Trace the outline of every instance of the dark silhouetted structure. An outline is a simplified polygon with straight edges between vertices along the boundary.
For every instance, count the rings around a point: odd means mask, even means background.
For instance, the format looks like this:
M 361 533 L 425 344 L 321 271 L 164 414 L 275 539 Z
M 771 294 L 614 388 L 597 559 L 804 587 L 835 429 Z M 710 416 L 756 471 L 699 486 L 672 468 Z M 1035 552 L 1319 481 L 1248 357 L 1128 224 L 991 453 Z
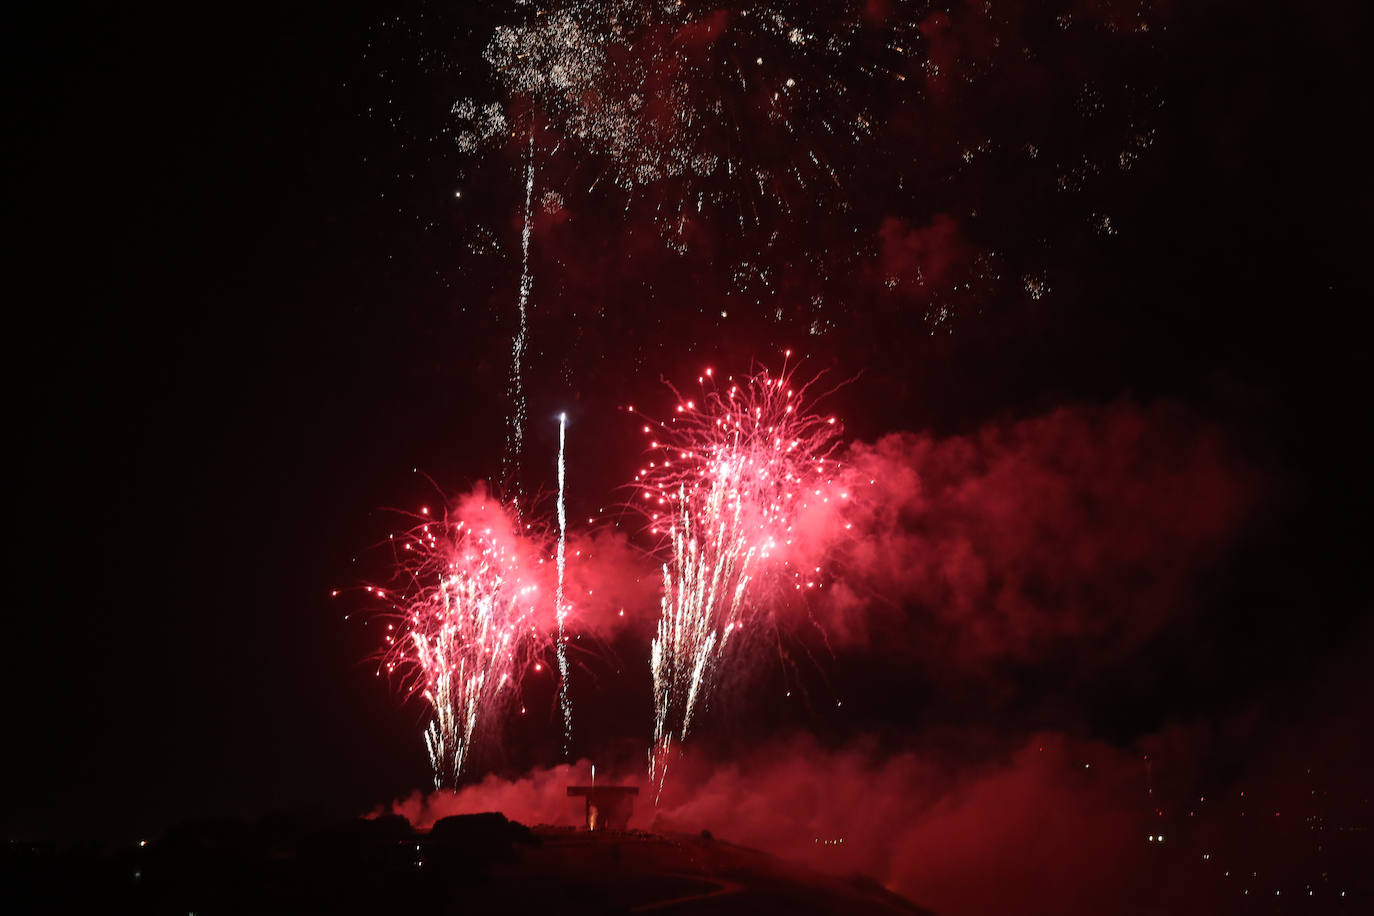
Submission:
M 586 823 L 589 831 L 626 829 L 633 809 L 633 799 L 638 793 L 638 788 L 631 786 L 593 786 L 569 786 L 567 792 L 569 797 L 584 796 L 586 800 Z

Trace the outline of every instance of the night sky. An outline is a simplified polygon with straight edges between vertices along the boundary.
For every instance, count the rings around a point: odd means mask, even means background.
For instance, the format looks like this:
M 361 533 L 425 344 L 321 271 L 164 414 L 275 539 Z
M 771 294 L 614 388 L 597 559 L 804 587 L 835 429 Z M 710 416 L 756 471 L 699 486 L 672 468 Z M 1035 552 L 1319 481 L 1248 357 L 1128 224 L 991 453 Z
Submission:
M 754 88 L 736 89 L 728 74 L 776 49 L 735 14 L 693 3 L 691 34 L 640 36 L 649 73 L 662 46 L 703 62 L 684 97 L 717 124 L 694 141 L 772 176 L 762 185 L 726 173 L 619 188 L 614 156 L 561 135 L 568 112 L 537 102 L 524 487 L 550 519 L 558 411 L 568 411 L 569 516 L 576 522 L 622 503 L 643 445 L 626 403 L 663 412 L 705 366 L 741 373 L 793 349 L 806 373 L 847 381 L 824 405 L 843 419 L 847 460 L 908 471 L 921 486 L 891 484 L 864 555 L 851 555 L 852 602 L 811 608 L 821 627 L 781 627 L 790 665 L 765 651 L 701 730 L 701 761 L 756 761 L 774 747 L 814 760 L 851 760 L 875 792 L 903 793 L 902 754 L 939 758 L 942 773 L 1008 765 L 1044 734 L 1073 762 L 1092 746 L 1108 766 L 1152 754 L 1176 798 L 1253 781 L 1279 796 L 1316 765 L 1333 819 L 1369 827 L 1371 605 L 1368 338 L 1370 212 L 1367 12 L 1359 2 L 1038 2 L 777 4 L 817 34 L 861 22 L 852 53 L 798 58 L 799 81 L 828 87 L 798 99 L 784 128 Z M 464 151 L 456 101 L 501 102 L 513 124 L 529 125 L 532 100 L 497 79 L 482 54 L 497 26 L 524 23 L 526 7 L 488 3 L 131 9 L 102 4 L 11 18 L 6 30 L 6 171 L 12 562 L 5 743 L 12 772 L 4 820 L 12 835 L 130 839 L 191 816 L 307 808 L 357 815 L 429 786 L 420 705 L 403 705 L 367 660 L 379 645 L 355 586 L 386 577 L 393 513 L 503 482 L 528 132 L 522 125 Z M 642 556 L 647 599 L 584 656 L 575 755 L 641 761 L 650 723 L 646 642 L 656 613 L 654 558 Z M 475 773 L 513 777 L 560 762 L 553 681 L 529 682 L 529 715 L 477 757 Z M 676 235 L 662 214 L 698 191 L 707 202 Z M 825 127 L 860 114 L 873 124 L 858 140 Z M 788 75 L 770 55 L 760 81 Z

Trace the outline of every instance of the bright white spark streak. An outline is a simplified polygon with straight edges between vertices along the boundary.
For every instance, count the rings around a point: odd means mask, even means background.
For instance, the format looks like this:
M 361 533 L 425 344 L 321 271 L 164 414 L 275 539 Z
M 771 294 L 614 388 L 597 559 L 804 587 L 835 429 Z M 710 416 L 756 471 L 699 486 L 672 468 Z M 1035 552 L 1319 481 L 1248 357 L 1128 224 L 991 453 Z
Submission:
M 558 491 L 557 510 L 559 537 L 557 549 L 557 579 L 555 604 L 557 623 L 557 655 L 560 674 L 560 700 L 564 721 L 564 758 L 569 756 L 572 722 L 568 688 L 569 673 L 566 653 L 564 627 L 565 612 L 564 605 L 564 592 L 566 525 L 565 492 L 566 468 L 565 462 L 566 414 L 562 412 L 559 417 Z

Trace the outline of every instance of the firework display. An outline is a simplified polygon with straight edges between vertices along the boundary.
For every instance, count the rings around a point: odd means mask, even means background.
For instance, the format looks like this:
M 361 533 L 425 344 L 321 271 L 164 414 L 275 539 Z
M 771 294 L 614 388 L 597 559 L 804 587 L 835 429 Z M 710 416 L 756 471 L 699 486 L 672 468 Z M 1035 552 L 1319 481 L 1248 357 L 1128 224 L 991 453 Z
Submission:
M 1173 3 L 932 4 L 915 0 L 764 0 L 728 6 L 683 2 L 561 0 L 544 4 L 490 0 L 485 18 L 460 16 L 435 3 L 377 25 L 375 42 L 407 55 L 409 70 L 379 70 L 373 117 L 382 119 L 404 157 L 392 166 L 394 178 L 410 175 L 415 161 L 462 186 L 462 249 L 446 286 L 498 267 L 488 256 L 518 247 L 506 215 L 519 201 L 503 193 L 499 218 L 479 218 L 475 195 L 515 189 L 535 162 L 535 264 L 596 257 L 583 232 L 558 231 L 566 222 L 658 242 L 677 255 L 657 267 L 709 255 L 730 308 L 702 309 L 734 323 L 743 316 L 787 326 L 789 340 L 851 330 L 873 311 L 849 309 L 858 294 L 918 311 L 928 330 L 946 333 L 997 301 L 1056 295 L 1075 254 L 1014 245 L 1012 227 L 1036 237 L 1062 220 L 1082 244 L 1119 234 L 1124 216 L 1093 200 L 1094 193 L 1137 173 L 1158 141 L 1159 95 L 1150 61 Z M 599 301 L 559 303 L 585 321 L 610 314 Z M 420 219 L 431 233 L 451 214 L 436 202 Z M 1067 120 L 1083 127 L 1072 136 L 1047 136 L 1044 123 Z M 1080 60 L 1094 63 L 1086 80 Z
M 731 377 L 716 385 L 710 368 L 701 376 L 701 400 L 680 396 L 671 418 L 644 425 L 651 457 L 636 476 L 637 498 L 647 511 L 651 532 L 666 539 L 661 614 L 651 649 L 655 712 L 649 776 L 661 789 L 673 744 L 689 736 L 696 707 L 710 696 L 719 669 L 733 647 L 770 624 L 770 589 L 805 590 L 819 585 L 819 567 L 803 565 L 812 555 L 798 551 L 802 523 L 812 524 L 848 499 L 832 454 L 839 440 L 837 419 L 813 412 L 806 384 L 796 384 L 785 366 L 776 376 L 763 369 L 738 381 Z
M 420 695 L 432 713 L 424 734 L 436 787 L 457 783 L 477 736 L 486 728 L 500 729 L 492 719 L 517 691 L 521 678 L 547 646 L 548 622 L 541 617 L 541 592 L 531 562 L 533 546 L 516 534 L 503 508 L 482 506 L 477 517 L 424 520 L 398 538 L 400 588 L 367 587 L 369 592 L 386 603 L 386 647 L 377 672 L 400 678 L 406 696 Z
M 950 333 L 952 316 L 1020 278 L 1033 302 L 1050 290 L 1045 270 L 1011 271 L 983 223 L 1013 198 L 986 175 L 1022 174 L 1041 196 L 1017 214 L 1040 213 L 1047 198 L 1077 193 L 1110 165 L 1123 173 L 1154 140 L 1144 119 L 1149 87 L 1121 89 L 1120 119 L 1100 118 L 1100 88 L 1084 85 L 1068 106 L 1102 122 L 1091 149 L 1049 149 L 1035 131 L 1033 113 L 993 137 L 980 121 L 958 115 L 970 100 L 984 113 L 1018 105 L 1013 87 L 1058 74 L 1054 49 L 1084 45 L 1146 47 L 1149 11 L 1102 10 L 1081 19 L 988 6 L 947 9 L 911 2 L 759 0 L 724 9 L 687 0 L 564 0 L 544 5 L 494 0 L 460 40 L 465 52 L 454 56 L 452 21 L 429 7 L 380 30 L 419 43 L 418 73 L 443 81 L 442 125 L 399 113 L 391 99 L 407 95 L 391 72 L 379 72 L 393 129 L 427 139 L 435 167 L 454 169 L 464 186 L 454 192 L 469 253 L 497 251 L 508 226 L 511 262 L 491 284 L 497 315 L 516 299 L 510 330 L 500 485 L 519 525 L 535 519 L 527 497 L 541 482 L 525 479 L 530 405 L 550 397 L 549 378 L 591 401 L 597 385 L 619 384 L 613 359 L 585 372 L 572 368 L 576 346 L 619 347 L 617 305 L 642 288 L 654 314 L 691 318 L 683 333 L 714 334 L 728 322 L 755 329 L 763 322 L 812 339 L 839 330 L 877 334 L 916 322 Z M 771 632 L 776 612 L 825 583 L 825 565 L 844 561 L 823 546 L 847 526 L 835 513 L 851 497 L 838 460 L 839 423 L 815 411 L 812 384 L 798 384 L 785 360 L 782 369 L 721 378 L 705 369 L 697 396 L 681 396 L 668 418 L 642 424 L 650 452 L 635 479 L 635 505 L 647 518 L 648 552 L 663 581 L 649 650 L 654 709 L 650 773 L 661 788 L 667 763 L 695 727 L 749 641 Z M 565 489 L 566 418 L 560 415 L 557 472 L 557 582 L 526 610 L 556 654 L 563 757 L 573 745 L 568 646 L 587 633 L 570 620 L 567 597 L 585 580 L 580 552 L 570 548 Z M 636 343 L 625 354 L 637 372 L 654 354 Z M 827 357 L 860 365 L 864 350 L 838 348 Z M 534 308 L 534 274 L 547 272 L 546 299 Z M 680 291 L 715 281 L 720 287 L 690 302 Z M 458 739 L 448 738 L 438 757 L 452 757 Z
M 905 17 L 867 17 L 861 4 L 762 2 L 729 9 L 686 3 L 572 1 L 552 5 L 495 30 L 483 54 L 509 99 L 529 100 L 549 133 L 546 156 L 562 155 L 570 163 L 559 179 L 577 193 L 609 188 L 624 196 L 626 209 L 642 203 L 673 247 L 686 246 L 690 222 L 719 215 L 742 231 L 762 230 L 793 209 L 840 202 L 851 177 L 855 150 L 867 142 L 885 114 L 872 109 L 876 98 L 891 102 L 892 93 L 874 93 L 875 86 L 902 85 L 913 66 L 917 30 Z M 459 150 L 471 152 L 505 136 L 519 114 L 506 105 L 467 98 L 453 105 Z
M 1369 3 L 1272 0 L 416 0 L 354 7 L 281 4 L 266 16 L 209 6 L 23 4 L 9 20 L 15 98 L 7 110 L 12 320 L 15 563 L 4 870 L 6 912 L 728 912 L 1011 914 L 1374 914 L 1374 581 L 1365 338 L 1349 329 L 1369 297 Z

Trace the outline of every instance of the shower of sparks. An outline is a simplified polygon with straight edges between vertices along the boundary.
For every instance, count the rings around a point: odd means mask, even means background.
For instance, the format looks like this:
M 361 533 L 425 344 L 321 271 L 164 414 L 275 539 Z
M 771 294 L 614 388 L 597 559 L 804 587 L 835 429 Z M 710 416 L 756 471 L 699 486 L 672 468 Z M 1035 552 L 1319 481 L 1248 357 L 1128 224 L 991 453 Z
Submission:
M 654 188 L 647 204 L 671 247 L 686 248 L 689 225 L 712 210 L 743 231 L 762 229 L 772 213 L 787 213 L 794 203 L 843 199 L 854 151 L 868 142 L 885 113 L 872 110 L 873 98 L 887 101 L 915 67 L 914 51 L 920 44 L 917 23 L 902 16 L 870 17 L 854 4 L 822 4 L 764 0 L 728 10 L 687 3 L 661 3 L 638 0 L 565 0 L 551 4 L 531 21 L 496 28 L 484 54 L 510 99 L 530 99 L 548 121 L 556 149 L 567 148 L 573 166 L 564 176 L 570 192 L 612 187 L 631 200 Z M 457 104 L 459 149 L 471 151 L 506 134 L 509 113 L 497 104 L 464 100 Z
M 644 424 L 651 458 L 635 477 L 636 500 L 647 513 L 652 533 L 666 538 L 669 560 L 664 564 L 661 615 L 650 656 L 655 706 L 653 745 L 649 757 L 649 776 L 661 792 L 673 743 L 687 739 L 698 703 L 709 702 L 720 669 L 737 646 L 773 623 L 764 591 L 771 587 L 799 591 L 821 587 L 820 568 L 802 566 L 809 555 L 799 547 L 816 533 L 811 528 L 828 525 L 848 495 L 839 479 L 839 464 L 830 456 L 838 443 L 837 419 L 812 412 L 805 385 L 795 386 L 786 366 L 775 376 L 766 371 L 716 385 L 708 368 L 700 378 L 700 399 L 679 398 L 671 418 Z
M 528 341 L 528 306 L 532 283 L 529 254 L 532 222 L 532 210 L 534 179 L 534 129 L 531 123 L 525 184 L 524 218 L 521 239 L 522 267 L 518 295 L 518 326 L 512 342 L 512 365 L 509 385 L 510 407 L 505 474 L 507 486 L 513 494 L 514 507 L 518 518 L 522 510 L 520 499 L 523 494 L 520 475 L 523 452 L 524 428 L 527 417 L 527 406 L 523 382 L 523 360 Z
M 477 735 L 518 690 L 521 677 L 546 647 L 548 630 L 538 620 L 539 591 L 529 570 L 522 569 L 521 551 L 507 525 L 480 525 L 447 519 L 426 520 L 392 540 L 397 545 L 399 589 L 368 587 L 369 592 L 386 603 L 386 642 L 378 672 L 401 678 L 406 696 L 420 694 L 432 713 L 424 734 L 436 788 L 457 783 Z
M 1158 65 L 1171 56 L 1179 4 L 1168 0 L 1054 0 L 1041 4 L 933 4 L 916 0 L 756 0 L 726 5 L 685 0 L 492 0 L 475 9 L 423 0 L 409 14 L 385 16 L 369 36 L 367 115 L 395 138 L 384 165 L 393 182 L 419 182 L 441 174 L 442 201 L 412 215 L 430 233 L 448 224 L 457 177 L 462 185 L 462 253 L 443 274 L 449 289 L 486 271 L 512 269 L 502 244 L 511 211 L 467 190 L 502 184 L 508 167 L 526 172 L 531 123 L 538 173 L 533 258 L 588 258 L 609 235 L 644 237 L 647 228 L 687 266 L 706 256 L 731 307 L 699 311 L 733 324 L 744 316 L 788 326 L 778 334 L 823 336 L 854 328 L 861 312 L 840 305 L 878 294 L 876 305 L 906 315 L 904 329 L 951 335 L 994 304 L 1060 297 L 1084 247 L 1123 237 L 1167 108 Z M 575 321 L 612 316 L 615 302 L 582 303 L 570 296 L 566 315 Z M 667 283 L 673 267 L 647 264 L 651 249 L 623 245 L 627 273 L 644 264 Z
M 568 757 L 571 743 L 572 717 L 568 688 L 569 684 L 569 671 L 566 651 L 564 592 L 566 535 L 565 484 L 566 478 L 565 450 L 566 428 L 566 413 L 559 415 L 559 447 L 557 471 L 558 485 L 557 515 L 559 530 L 557 549 L 557 578 L 555 608 L 557 623 L 557 659 L 560 677 L 559 698 L 564 724 L 564 739 L 563 748 L 564 758 Z

